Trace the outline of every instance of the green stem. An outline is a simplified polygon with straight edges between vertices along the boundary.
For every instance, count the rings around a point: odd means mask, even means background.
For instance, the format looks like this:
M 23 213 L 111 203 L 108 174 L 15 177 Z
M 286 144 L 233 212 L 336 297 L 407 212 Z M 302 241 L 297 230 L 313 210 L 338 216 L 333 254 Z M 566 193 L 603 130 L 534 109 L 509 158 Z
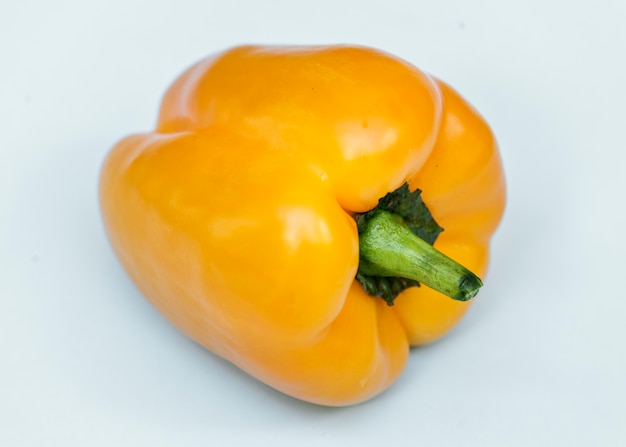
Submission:
M 448 257 L 414 234 L 408 227 L 401 216 L 388 211 L 378 210 L 359 228 L 360 259 L 359 274 L 371 277 L 398 277 L 416 281 L 436 290 L 453 299 L 461 301 L 467 301 L 474 297 L 482 285 L 482 281 L 477 276 L 455 261 Z

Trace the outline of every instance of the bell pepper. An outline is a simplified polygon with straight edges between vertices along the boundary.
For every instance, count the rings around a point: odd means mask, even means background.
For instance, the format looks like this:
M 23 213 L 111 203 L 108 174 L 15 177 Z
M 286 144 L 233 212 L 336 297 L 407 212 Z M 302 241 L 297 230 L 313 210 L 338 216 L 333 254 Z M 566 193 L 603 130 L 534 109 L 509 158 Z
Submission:
M 298 399 L 333 407 L 360 403 L 384 391 L 400 376 L 412 346 L 430 343 L 446 334 L 464 316 L 487 268 L 490 237 L 500 222 L 505 202 L 504 177 L 497 145 L 487 123 L 452 88 L 400 59 L 372 48 L 345 46 L 311 47 L 265 47 L 243 46 L 209 57 L 186 70 L 165 93 L 155 131 L 128 136 L 115 145 L 104 161 L 99 188 L 101 211 L 109 240 L 120 261 L 142 294 L 184 334 L 268 385 Z

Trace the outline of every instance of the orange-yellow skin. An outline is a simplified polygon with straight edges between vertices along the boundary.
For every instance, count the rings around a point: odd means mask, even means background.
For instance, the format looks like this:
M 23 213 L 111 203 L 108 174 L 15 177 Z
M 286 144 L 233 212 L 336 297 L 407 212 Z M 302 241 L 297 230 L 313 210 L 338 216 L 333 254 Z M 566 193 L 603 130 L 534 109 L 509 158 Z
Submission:
M 164 96 L 156 131 L 127 137 L 113 148 L 102 167 L 100 187 L 102 214 L 113 249 L 142 293 L 176 326 L 194 340 L 269 385 L 296 398 L 324 405 L 350 405 L 369 399 L 389 387 L 403 370 L 410 346 L 432 342 L 447 333 L 463 315 L 470 304 L 454 301 L 426 287 L 405 289 L 391 308 L 378 298 L 367 295 L 355 279 L 358 263 L 358 234 L 352 214 L 374 208 L 381 197 L 406 183 L 423 191 L 423 200 L 444 230 L 434 246 L 479 275 L 486 273 L 490 237 L 500 221 L 505 201 L 505 187 L 497 145 L 487 124 L 455 91 L 403 61 L 373 49 L 335 46 L 331 47 L 239 47 L 200 62 L 183 73 Z

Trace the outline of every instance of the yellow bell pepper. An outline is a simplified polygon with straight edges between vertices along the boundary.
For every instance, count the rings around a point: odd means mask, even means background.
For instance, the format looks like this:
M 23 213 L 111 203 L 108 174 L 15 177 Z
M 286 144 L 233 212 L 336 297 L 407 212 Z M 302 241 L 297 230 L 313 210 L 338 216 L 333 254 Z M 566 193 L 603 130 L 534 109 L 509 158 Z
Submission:
M 101 210 L 107 233 L 115 252 L 137 287 L 167 319 L 192 339 L 267 384 L 293 397 L 333 407 L 365 401 L 389 387 L 402 372 L 411 346 L 432 342 L 447 333 L 461 318 L 479 287 L 487 267 L 490 238 L 500 220 L 505 202 L 504 179 L 497 145 L 487 124 L 454 90 L 400 59 L 370 48 L 343 46 L 317 47 L 259 47 L 245 46 L 207 58 L 185 71 L 165 94 L 155 131 L 126 137 L 111 150 L 104 163 L 100 180 Z

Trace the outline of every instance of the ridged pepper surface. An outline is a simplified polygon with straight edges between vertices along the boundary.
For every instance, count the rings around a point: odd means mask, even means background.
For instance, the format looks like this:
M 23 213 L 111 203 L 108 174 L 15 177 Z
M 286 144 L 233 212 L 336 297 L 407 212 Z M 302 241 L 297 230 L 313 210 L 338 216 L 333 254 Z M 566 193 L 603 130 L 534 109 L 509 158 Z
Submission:
M 112 247 L 137 287 L 164 316 L 189 337 L 267 384 L 287 394 L 314 403 L 335 406 L 355 404 L 371 398 L 390 386 L 403 370 L 411 346 L 426 344 L 443 336 L 461 319 L 481 282 L 459 265 L 482 277 L 487 271 L 490 238 L 501 218 L 505 201 L 504 178 L 497 145 L 487 124 L 453 89 L 400 59 L 370 48 L 343 46 L 317 47 L 245 47 L 235 48 L 206 59 L 186 70 L 165 93 L 155 131 L 123 138 L 108 154 L 100 176 L 100 200 L 103 219 Z M 411 253 L 420 251 L 419 244 L 429 247 L 416 277 L 398 275 L 397 266 L 385 265 L 399 258 L 412 269 Z M 419 237 L 421 220 L 432 226 L 430 215 L 438 226 L 408 249 L 408 261 L 393 251 Z M 402 218 L 418 208 L 428 215 L 407 226 Z M 432 281 L 433 287 L 458 289 L 454 300 L 428 286 Z M 376 213 L 383 198 L 389 198 L 386 210 Z M 439 252 L 455 261 L 436 260 Z M 370 236 L 381 228 L 382 236 Z

